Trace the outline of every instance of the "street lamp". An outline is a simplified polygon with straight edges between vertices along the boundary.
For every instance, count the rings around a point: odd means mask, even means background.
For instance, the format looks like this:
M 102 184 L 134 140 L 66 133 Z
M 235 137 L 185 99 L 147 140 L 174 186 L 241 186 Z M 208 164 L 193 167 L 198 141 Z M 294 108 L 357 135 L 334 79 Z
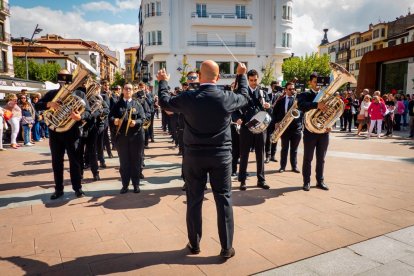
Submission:
M 28 68 L 28 64 L 27 55 L 29 48 L 32 43 L 33 38 L 35 34 L 38 34 L 44 29 L 38 28 L 38 24 L 37 24 L 34 31 L 28 44 L 26 48 L 25 55 L 26 74 L 26 78 L 27 80 L 29 79 Z

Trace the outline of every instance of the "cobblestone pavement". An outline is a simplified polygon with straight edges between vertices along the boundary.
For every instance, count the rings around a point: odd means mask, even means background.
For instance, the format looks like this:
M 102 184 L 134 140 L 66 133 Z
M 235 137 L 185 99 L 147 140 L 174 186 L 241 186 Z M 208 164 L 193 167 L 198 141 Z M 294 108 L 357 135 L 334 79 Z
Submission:
M 65 198 L 52 202 L 49 198 L 54 189 L 48 141 L 38 142 L 36 146 L 0 152 L 0 275 L 40 274 L 45 275 L 89 275 L 119 273 L 137 275 L 245 275 L 266 271 L 264 275 L 340 275 L 364 273 L 368 275 L 392 274 L 397 275 L 413 274 L 414 220 L 414 141 L 399 137 L 406 133 L 398 133 L 392 138 L 367 140 L 352 133 L 332 132 L 325 169 L 325 179 L 331 190 L 325 191 L 314 188 L 315 180 L 310 192 L 303 191 L 301 175 L 288 171 L 278 174 L 279 164 L 274 162 L 266 164 L 266 179 L 271 188 L 266 190 L 256 188 L 255 166 L 253 152 L 249 166 L 248 190 L 243 192 L 238 190 L 238 182 L 234 181 L 235 246 L 236 256 L 225 263 L 217 256 L 220 251 L 216 222 L 215 204 L 210 189 L 206 193 L 203 208 L 203 235 L 200 255 L 189 256 L 185 246 L 187 242 L 185 220 L 185 193 L 181 191 L 181 160 L 167 135 L 161 131 L 156 121 L 156 143 L 151 143 L 146 155 L 143 186 L 140 194 L 118 194 L 121 187 L 117 158 L 107 160 L 108 168 L 101 170 L 101 182 L 92 182 L 92 172 L 86 171 L 83 186 L 87 196 L 77 200 L 68 182 L 69 172 L 65 172 Z M 300 167 L 302 159 L 302 144 L 298 158 Z

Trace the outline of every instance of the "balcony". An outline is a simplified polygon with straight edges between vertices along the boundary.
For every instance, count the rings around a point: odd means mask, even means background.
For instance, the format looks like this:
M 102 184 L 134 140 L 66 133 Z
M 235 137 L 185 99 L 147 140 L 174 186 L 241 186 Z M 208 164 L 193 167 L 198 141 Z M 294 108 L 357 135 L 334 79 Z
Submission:
M 191 21 L 192 25 L 199 25 L 204 26 L 208 25 L 213 26 L 227 26 L 248 27 L 253 27 L 253 18 L 252 14 L 247 14 L 225 13 L 201 13 L 193 12 L 191 15 Z
M 162 12 L 152 12 L 145 14 L 144 17 L 147 18 L 151 17 L 160 16 L 162 15 Z
M 10 11 L 9 4 L 4 2 L 5 1 L 1 1 L 0 4 L 0 13 L 2 13 L 6 15 L 10 16 Z
M 188 46 L 192 46 L 211 47 L 223 47 L 225 46 L 222 41 L 188 41 L 187 44 Z M 255 46 L 255 42 L 244 42 L 230 41 L 226 41 L 225 44 L 229 47 L 249 47 L 254 48 Z
M 145 44 L 145 46 L 149 46 L 162 45 L 162 41 L 153 41 L 155 42 L 150 42 Z
M 11 44 L 11 35 L 8 33 L 0 33 L 0 42 L 4 43 Z

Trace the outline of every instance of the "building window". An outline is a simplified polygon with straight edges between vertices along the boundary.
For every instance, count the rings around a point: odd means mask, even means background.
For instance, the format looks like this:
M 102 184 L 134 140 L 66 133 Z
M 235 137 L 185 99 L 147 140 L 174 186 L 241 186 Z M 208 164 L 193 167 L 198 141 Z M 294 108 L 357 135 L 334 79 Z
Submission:
M 292 7 L 285 5 L 282 8 L 282 18 L 285 20 L 292 20 Z
M 54 60 L 48 60 L 47 63 L 50 64 L 56 64 L 56 61 Z
M 236 5 L 236 14 L 237 18 L 238 18 L 241 19 L 239 18 L 245 19 L 246 17 L 246 6 L 244 5 Z
M 198 4 L 200 3 L 196 4 L 196 12 L 198 17 L 207 17 L 207 15 L 206 4 Z
M 162 68 L 166 69 L 166 61 L 163 61 L 159 62 L 159 68 L 162 69 L 164 69 Z
M 228 74 L 232 73 L 230 71 L 230 62 L 217 62 L 217 63 L 219 66 L 219 70 L 220 74 Z
M 290 48 L 292 43 L 292 38 L 290 33 L 283 33 L 282 38 L 282 47 L 286 47 Z
M 358 63 L 355 63 L 355 70 L 359 70 L 360 63 L 356 62 Z
M 156 2 L 156 15 L 159 16 L 161 15 L 161 2 Z
M 162 32 L 160 31 L 152 31 L 147 33 L 147 44 L 145 45 L 162 45 Z
M 237 72 L 237 68 L 238 64 L 237 62 L 234 62 L 233 71 L 235 74 Z M 248 68 L 248 62 L 243 62 L 241 63 L 245 64 L 246 68 Z
M 2 51 L 1 53 L 0 60 L 1 58 L 0 63 L 0 72 L 4 73 L 7 72 L 7 53 L 6 51 Z
M 381 31 L 381 36 L 384 37 L 385 37 L 385 28 L 382 28 Z

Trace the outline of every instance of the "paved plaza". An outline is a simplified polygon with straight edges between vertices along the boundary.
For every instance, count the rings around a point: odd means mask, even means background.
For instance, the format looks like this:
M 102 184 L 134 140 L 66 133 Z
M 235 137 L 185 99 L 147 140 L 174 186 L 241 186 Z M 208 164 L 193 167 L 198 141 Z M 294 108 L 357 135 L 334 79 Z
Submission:
M 39 142 L 34 146 L 0 152 L 0 275 L 100 275 L 114 273 L 136 275 L 247 275 L 259 273 L 265 275 L 414 275 L 414 140 L 405 139 L 406 133 L 397 133 L 393 138 L 367 139 L 351 133 L 334 131 L 331 136 L 325 171 L 325 180 L 331 190 L 325 191 L 315 188 L 314 172 L 312 172 L 312 188 L 308 193 L 302 190 L 302 175 L 291 172 L 277 173 L 279 163 L 272 162 L 266 165 L 266 181 L 271 187 L 269 191 L 256 188 L 254 153 L 250 155 L 248 186 L 247 191 L 238 191 L 238 181 L 233 182 L 233 195 L 235 222 L 235 257 L 225 262 L 219 257 L 220 247 L 217 230 L 214 200 L 210 189 L 206 191 L 203 209 L 203 235 L 200 255 L 188 255 L 185 218 L 186 198 L 181 188 L 181 160 L 169 137 L 159 129 L 160 122 L 156 121 L 156 140 L 146 152 L 145 169 L 140 194 L 118 194 L 121 187 L 118 158 L 107 159 L 107 168 L 101 170 L 101 181 L 92 183 L 92 172 L 86 170 L 83 187 L 88 196 L 77 200 L 69 184 L 69 172 L 65 171 L 65 197 L 54 201 L 48 199 L 54 190 L 54 185 L 48 141 Z M 301 142 L 298 159 L 301 169 L 303 146 Z

